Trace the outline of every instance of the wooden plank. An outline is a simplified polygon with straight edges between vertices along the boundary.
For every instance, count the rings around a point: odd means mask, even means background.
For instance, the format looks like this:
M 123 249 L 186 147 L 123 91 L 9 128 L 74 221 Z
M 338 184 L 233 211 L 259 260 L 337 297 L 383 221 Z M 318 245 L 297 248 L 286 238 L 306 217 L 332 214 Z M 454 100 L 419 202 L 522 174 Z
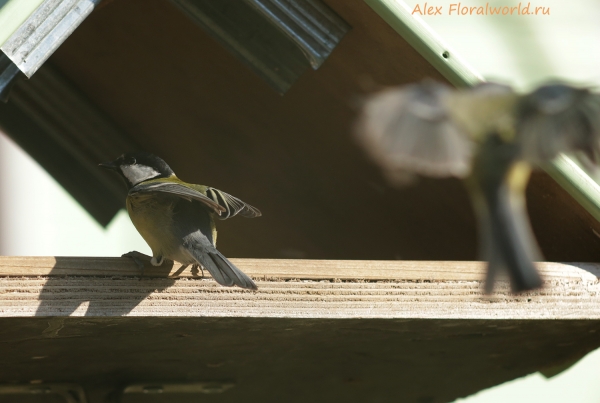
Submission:
M 197 278 L 179 265 L 163 270 L 148 267 L 148 277 L 140 279 L 138 268 L 129 259 L 70 257 L 0 257 L 0 353 L 4 358 L 4 370 L 0 369 L 0 385 L 28 384 L 32 380 L 80 384 L 91 403 L 101 402 L 129 384 L 155 385 L 188 382 L 224 382 L 235 385 L 218 398 L 225 403 L 244 400 L 271 402 L 399 401 L 445 402 L 538 370 L 572 362 L 600 346 L 600 303 L 599 264 L 538 263 L 545 279 L 543 290 L 512 296 L 506 282 L 500 282 L 493 296 L 482 296 L 482 282 L 485 266 L 480 262 L 438 262 L 233 259 L 235 263 L 257 280 L 258 292 L 218 286 L 211 278 Z M 121 402 L 143 402 L 143 396 L 127 395 Z M 173 395 L 158 396 L 156 402 L 172 402 Z
M 379 281 L 388 280 L 433 281 L 480 281 L 485 273 L 485 263 L 476 261 L 389 261 L 280 259 L 247 259 L 233 258 L 229 260 L 255 279 L 327 279 Z M 141 271 L 131 259 L 116 257 L 46 257 L 0 256 L 0 276 L 139 276 Z M 592 281 L 600 278 L 600 263 L 568 263 L 540 262 L 536 265 L 547 281 L 565 279 L 579 279 Z M 144 277 L 199 277 L 199 274 L 192 273 L 191 269 L 176 262 L 158 267 L 145 264 Z
M 494 294 L 489 296 L 482 295 L 482 280 L 485 267 L 482 262 L 438 262 L 233 259 L 235 263 L 255 279 L 259 287 L 257 292 L 219 286 L 210 278 L 200 278 L 178 264 L 171 267 L 147 269 L 146 277 L 140 279 L 138 267 L 128 259 L 118 258 L 44 257 L 1 257 L 0 262 L 0 311 L 0 316 L 153 316 L 234 317 L 347 318 L 448 318 L 511 319 L 600 319 L 600 286 L 598 282 L 599 264 L 538 263 L 545 278 L 544 288 L 530 293 L 511 295 L 507 281 L 500 281 Z

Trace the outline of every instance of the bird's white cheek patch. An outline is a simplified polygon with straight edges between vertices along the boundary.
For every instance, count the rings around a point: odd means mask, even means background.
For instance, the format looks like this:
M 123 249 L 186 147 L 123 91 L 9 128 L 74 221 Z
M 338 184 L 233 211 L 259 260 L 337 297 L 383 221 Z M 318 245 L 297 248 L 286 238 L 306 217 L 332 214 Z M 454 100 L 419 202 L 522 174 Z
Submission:
M 136 166 L 126 167 L 121 169 L 124 175 L 130 183 L 134 184 L 156 177 L 160 175 L 160 173 L 151 167 L 138 165 Z

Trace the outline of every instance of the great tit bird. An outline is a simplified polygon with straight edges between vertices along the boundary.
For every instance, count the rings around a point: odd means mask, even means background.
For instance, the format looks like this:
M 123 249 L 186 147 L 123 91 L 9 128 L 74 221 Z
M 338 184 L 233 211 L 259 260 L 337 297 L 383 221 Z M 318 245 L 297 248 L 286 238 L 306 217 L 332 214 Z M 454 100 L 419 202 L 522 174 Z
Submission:
M 484 83 L 468 90 L 454 90 L 444 84 L 428 80 L 423 82 L 389 90 L 371 97 L 366 103 L 358 123 L 357 137 L 374 160 L 381 165 L 388 177 L 395 178 L 397 172 L 437 177 L 453 176 L 464 179 L 472 199 L 479 224 L 480 255 L 489 262 L 486 280 L 486 292 L 491 292 L 497 272 L 503 269 L 509 273 L 513 291 L 525 291 L 541 286 L 541 279 L 532 262 L 540 254 L 527 218 L 523 193 L 530 173 L 528 165 L 521 162 L 520 144 L 515 141 L 514 108 L 519 98 L 509 87 L 498 84 Z
M 252 218 L 261 216 L 261 212 L 254 207 L 226 193 L 211 187 L 187 183 L 180 180 L 166 162 L 152 154 L 144 152 L 126 153 L 112 162 L 101 162 L 100 166 L 115 171 L 124 179 L 128 189 L 126 204 L 128 212 L 133 224 L 152 250 L 151 265 L 160 266 L 166 258 L 185 264 L 200 265 L 209 271 L 215 280 L 221 285 L 230 286 L 236 285 L 243 288 L 254 290 L 258 288 L 255 283 L 216 249 L 217 233 L 214 218 L 225 219 L 237 215 Z

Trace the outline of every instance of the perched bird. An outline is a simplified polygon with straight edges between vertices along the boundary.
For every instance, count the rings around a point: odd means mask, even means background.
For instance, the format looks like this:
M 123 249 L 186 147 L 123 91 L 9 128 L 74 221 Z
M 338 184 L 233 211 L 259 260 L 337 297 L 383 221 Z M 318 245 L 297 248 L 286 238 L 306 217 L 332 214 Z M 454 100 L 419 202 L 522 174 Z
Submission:
M 389 90 L 374 95 L 366 102 L 357 126 L 357 137 L 371 157 L 378 163 L 389 178 L 416 174 L 441 178 L 453 176 L 464 179 L 472 199 L 479 224 L 480 252 L 482 259 L 489 261 L 485 291 L 490 292 L 497 273 L 503 270 L 509 273 L 513 291 L 525 291 L 541 286 L 541 279 L 532 262 L 540 256 L 526 213 L 524 194 L 530 171 L 529 166 L 521 159 L 521 145 L 517 142 L 514 127 L 515 115 L 514 110 L 519 98 L 508 86 L 491 83 L 484 83 L 469 89 L 455 90 L 442 83 L 427 80 L 420 83 Z
M 124 179 L 128 189 L 126 204 L 129 215 L 134 225 L 152 250 L 151 265 L 160 266 L 166 258 L 185 264 L 200 265 L 209 271 L 218 283 L 225 286 L 237 286 L 248 289 L 258 289 L 255 283 L 216 249 L 216 241 L 217 233 L 214 218 L 225 219 L 238 215 L 251 218 L 261 216 L 261 212 L 243 201 L 217 189 L 202 185 L 191 184 L 181 181 L 165 161 L 155 155 L 144 152 L 126 153 L 111 162 L 103 162 L 99 166 L 115 171 Z M 135 258 L 140 252 L 131 252 L 124 255 Z

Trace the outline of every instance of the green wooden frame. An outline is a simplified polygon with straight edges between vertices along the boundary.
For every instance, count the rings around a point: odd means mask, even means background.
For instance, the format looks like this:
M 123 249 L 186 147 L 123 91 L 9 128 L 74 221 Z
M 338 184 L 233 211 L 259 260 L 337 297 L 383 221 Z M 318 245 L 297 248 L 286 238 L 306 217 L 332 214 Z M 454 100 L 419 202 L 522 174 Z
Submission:
M 446 78 L 454 85 L 458 87 L 471 86 L 484 80 L 481 76 L 447 46 L 437 34 L 419 18 L 412 15 L 408 6 L 401 0 L 363 0 Z M 543 169 L 597 220 L 600 221 L 600 186 L 568 156 L 562 155 Z

